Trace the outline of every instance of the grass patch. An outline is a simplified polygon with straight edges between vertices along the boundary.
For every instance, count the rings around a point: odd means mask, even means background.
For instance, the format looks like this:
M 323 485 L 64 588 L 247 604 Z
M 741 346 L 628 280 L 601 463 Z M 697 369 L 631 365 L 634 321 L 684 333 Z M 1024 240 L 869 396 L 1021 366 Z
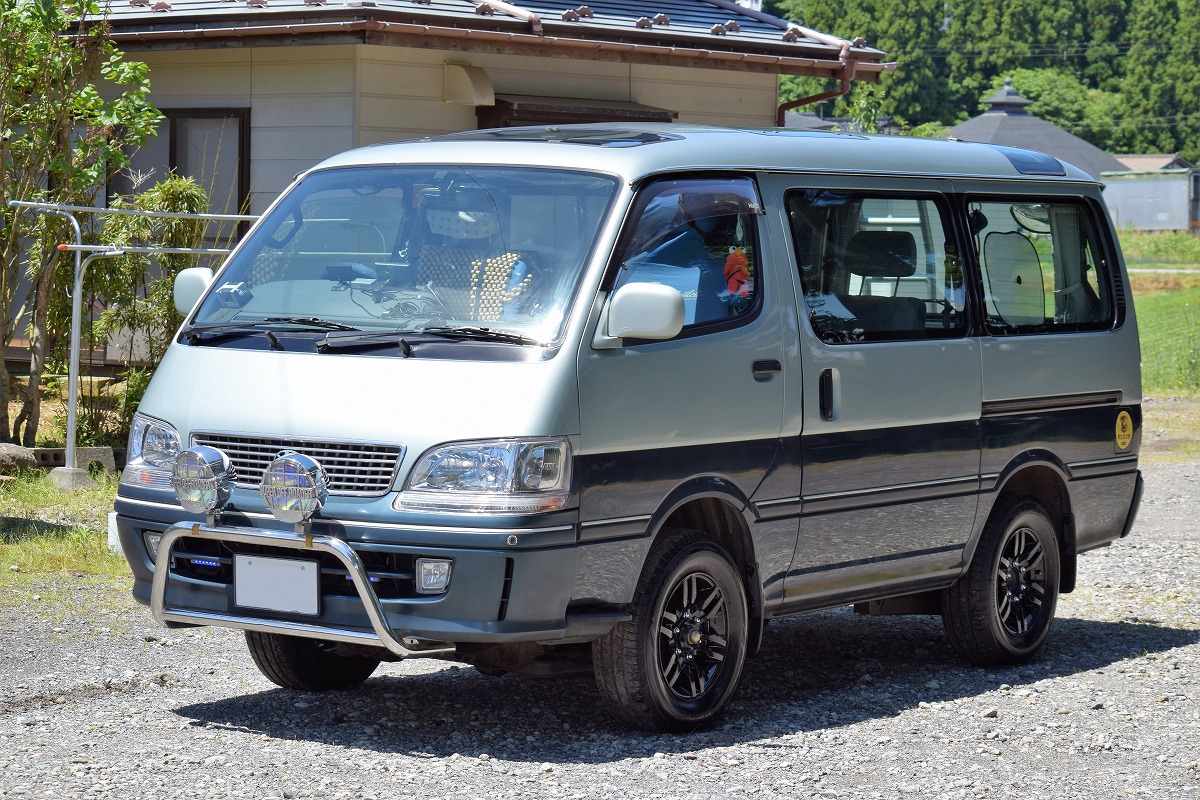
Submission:
M 1119 235 L 1120 246 L 1128 267 L 1141 268 L 1200 269 L 1200 237 L 1184 233 L 1164 233 L 1121 231 Z
M 107 542 L 107 516 L 116 493 L 117 477 L 99 475 L 96 488 L 72 492 L 62 492 L 52 485 L 44 474 L 34 472 L 3 483 L 0 488 L 0 582 L 7 584 L 19 583 L 31 576 L 54 574 L 117 576 L 127 574 L 128 568 L 121 556 L 110 551 Z
M 1135 297 L 1142 354 L 1143 387 L 1146 394 L 1162 396 L 1193 396 L 1200 393 L 1200 281 L 1194 285 L 1153 292 Z

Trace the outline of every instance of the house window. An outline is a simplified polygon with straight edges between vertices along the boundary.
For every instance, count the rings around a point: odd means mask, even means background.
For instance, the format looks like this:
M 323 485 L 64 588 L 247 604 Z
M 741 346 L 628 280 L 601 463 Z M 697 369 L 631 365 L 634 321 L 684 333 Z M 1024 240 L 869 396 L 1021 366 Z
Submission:
M 166 119 L 159 129 L 159 134 L 134 153 L 129 167 L 109 183 L 109 195 L 126 195 L 146 190 L 170 172 L 193 178 L 209 197 L 209 212 L 221 214 L 245 213 L 249 202 L 250 124 L 250 109 L 161 109 Z M 234 223 L 214 224 L 206 231 L 205 246 L 218 246 L 236 232 Z

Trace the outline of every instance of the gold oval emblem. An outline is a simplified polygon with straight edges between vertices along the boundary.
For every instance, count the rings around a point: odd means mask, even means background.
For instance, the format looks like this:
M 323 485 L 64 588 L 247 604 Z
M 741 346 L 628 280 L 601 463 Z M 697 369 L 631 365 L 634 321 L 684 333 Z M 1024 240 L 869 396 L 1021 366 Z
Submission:
M 1128 411 L 1122 410 L 1117 416 L 1115 426 L 1115 441 L 1117 450 L 1121 451 L 1128 450 L 1132 443 L 1134 432 L 1134 428 L 1131 415 Z

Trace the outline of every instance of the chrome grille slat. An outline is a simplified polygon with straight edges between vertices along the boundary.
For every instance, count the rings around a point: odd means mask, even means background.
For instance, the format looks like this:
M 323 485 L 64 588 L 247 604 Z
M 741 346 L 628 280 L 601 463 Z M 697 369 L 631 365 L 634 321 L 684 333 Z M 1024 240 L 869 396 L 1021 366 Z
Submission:
M 390 489 L 405 449 L 400 445 L 362 442 L 334 442 L 283 437 L 255 437 L 224 433 L 198 432 L 192 435 L 193 443 L 218 448 L 227 454 L 237 470 L 237 486 L 255 489 L 269 464 L 281 450 L 294 450 L 317 460 L 329 475 L 329 493 L 344 495 L 382 495 Z

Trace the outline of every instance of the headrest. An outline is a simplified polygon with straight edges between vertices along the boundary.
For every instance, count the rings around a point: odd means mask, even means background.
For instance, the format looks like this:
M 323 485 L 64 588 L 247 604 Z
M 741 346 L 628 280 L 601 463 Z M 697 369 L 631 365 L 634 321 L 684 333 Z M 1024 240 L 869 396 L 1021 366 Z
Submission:
M 851 273 L 864 277 L 901 278 L 912 276 L 916 270 L 916 248 L 914 236 L 906 231 L 859 231 L 852 236 L 845 250 L 844 264 Z

